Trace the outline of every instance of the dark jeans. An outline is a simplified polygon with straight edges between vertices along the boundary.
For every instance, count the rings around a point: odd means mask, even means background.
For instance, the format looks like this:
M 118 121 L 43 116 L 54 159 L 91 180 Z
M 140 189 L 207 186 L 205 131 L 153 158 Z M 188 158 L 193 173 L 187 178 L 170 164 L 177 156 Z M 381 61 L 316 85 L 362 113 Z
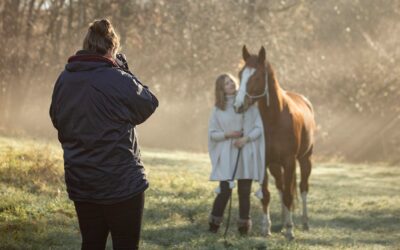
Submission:
M 82 239 L 82 250 L 89 250 L 105 249 L 107 238 L 110 231 L 113 245 L 113 249 L 138 249 L 141 228 L 141 224 L 144 204 L 144 192 L 132 198 L 115 204 L 107 205 L 85 202 L 74 202 L 78 218 Z
M 250 194 L 251 190 L 252 180 L 248 179 L 238 180 L 238 185 L 239 207 L 239 213 L 240 219 L 250 219 Z M 220 186 L 221 192 L 217 196 L 214 201 L 211 215 L 218 217 L 222 217 L 228 201 L 230 197 L 232 192 L 229 186 L 229 181 L 221 181 Z

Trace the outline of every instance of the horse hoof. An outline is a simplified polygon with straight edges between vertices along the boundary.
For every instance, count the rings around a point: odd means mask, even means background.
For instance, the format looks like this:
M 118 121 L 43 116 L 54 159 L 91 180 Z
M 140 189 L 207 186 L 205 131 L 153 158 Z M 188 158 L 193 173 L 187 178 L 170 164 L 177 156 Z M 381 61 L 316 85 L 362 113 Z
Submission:
M 295 238 L 293 234 L 285 234 L 286 239 L 289 241 L 293 241 Z
M 263 232 L 263 235 L 266 237 L 268 237 L 272 235 L 271 231 L 266 231 L 268 232 Z
M 278 232 L 283 232 L 283 225 L 281 224 L 279 225 L 273 225 L 271 229 L 273 231 L 271 232 L 280 233 Z
M 303 230 L 308 231 L 310 230 L 309 225 L 308 223 L 304 223 L 303 226 Z

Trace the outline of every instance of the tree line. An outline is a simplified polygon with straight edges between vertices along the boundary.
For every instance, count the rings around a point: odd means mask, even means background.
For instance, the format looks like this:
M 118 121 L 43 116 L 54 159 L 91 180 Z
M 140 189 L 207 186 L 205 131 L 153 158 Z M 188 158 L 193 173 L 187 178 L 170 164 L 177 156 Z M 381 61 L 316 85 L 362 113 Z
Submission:
M 0 125 L 7 129 L 20 128 L 33 133 L 45 134 L 49 127 L 46 111 L 53 85 L 58 73 L 62 70 L 68 57 L 81 47 L 82 40 L 89 23 L 97 18 L 107 17 L 112 21 L 121 38 L 122 50 L 127 56 L 131 67 L 158 93 L 163 104 L 161 114 L 155 118 L 154 124 L 163 121 L 169 123 L 180 121 L 170 133 L 175 134 L 183 130 L 187 137 L 173 139 L 166 137 L 163 142 L 150 138 L 148 144 L 175 145 L 179 148 L 204 149 L 208 113 L 213 101 L 213 86 L 216 76 L 224 71 L 236 74 L 241 62 L 241 48 L 245 43 L 256 53 L 262 44 L 267 48 L 267 58 L 273 65 L 283 88 L 297 91 L 307 96 L 314 104 L 319 126 L 317 147 L 321 155 L 344 157 L 355 160 L 388 160 L 394 162 L 399 161 L 400 145 L 400 134 L 398 130 L 400 113 L 397 101 L 400 91 L 398 63 L 400 50 L 397 44 L 399 29 L 397 24 L 400 20 L 399 4 L 396 0 L 332 1 L 298 0 L 276 1 L 249 0 L 205 1 L 171 0 L 6 0 L 0 2 Z

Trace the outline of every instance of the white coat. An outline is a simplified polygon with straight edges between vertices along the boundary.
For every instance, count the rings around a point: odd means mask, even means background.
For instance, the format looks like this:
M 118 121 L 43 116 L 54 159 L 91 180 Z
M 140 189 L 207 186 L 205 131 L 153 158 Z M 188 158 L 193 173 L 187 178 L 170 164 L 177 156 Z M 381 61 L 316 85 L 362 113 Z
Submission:
M 234 179 L 253 179 L 261 184 L 264 178 L 265 170 L 265 147 L 263 126 L 257 105 L 253 105 L 243 114 L 236 113 L 233 106 L 234 100 L 234 96 L 227 96 L 226 110 L 224 110 L 214 107 L 209 121 L 208 140 L 208 146 L 212 167 L 210 178 L 211 181 L 226 181 L 231 179 L 234 171 L 238 150 L 234 145 L 235 139 L 225 139 L 225 133 L 227 132 L 243 130 L 243 135 L 249 137 L 249 142 L 245 144 L 242 148 L 237 171 L 235 175 Z

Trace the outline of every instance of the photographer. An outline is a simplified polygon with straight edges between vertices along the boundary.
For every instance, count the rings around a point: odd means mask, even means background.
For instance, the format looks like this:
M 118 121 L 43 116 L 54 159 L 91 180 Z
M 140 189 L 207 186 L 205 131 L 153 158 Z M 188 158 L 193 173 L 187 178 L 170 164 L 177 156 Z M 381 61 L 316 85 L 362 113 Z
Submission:
M 90 25 L 83 43 L 83 50 L 78 51 L 74 56 L 70 57 L 64 71 L 60 75 L 55 83 L 50 110 L 50 115 L 54 126 L 58 131 L 58 138 L 62 146 L 64 153 L 65 181 L 69 198 L 74 201 L 82 237 L 82 249 L 104 249 L 110 231 L 114 249 L 138 249 L 144 203 L 144 192 L 149 185 L 146 178 L 135 130 L 135 126 L 144 122 L 154 112 L 158 105 L 158 100 L 128 69 L 126 61 L 119 65 L 115 59 L 119 46 L 119 40 L 110 22 L 106 19 L 93 21 Z

